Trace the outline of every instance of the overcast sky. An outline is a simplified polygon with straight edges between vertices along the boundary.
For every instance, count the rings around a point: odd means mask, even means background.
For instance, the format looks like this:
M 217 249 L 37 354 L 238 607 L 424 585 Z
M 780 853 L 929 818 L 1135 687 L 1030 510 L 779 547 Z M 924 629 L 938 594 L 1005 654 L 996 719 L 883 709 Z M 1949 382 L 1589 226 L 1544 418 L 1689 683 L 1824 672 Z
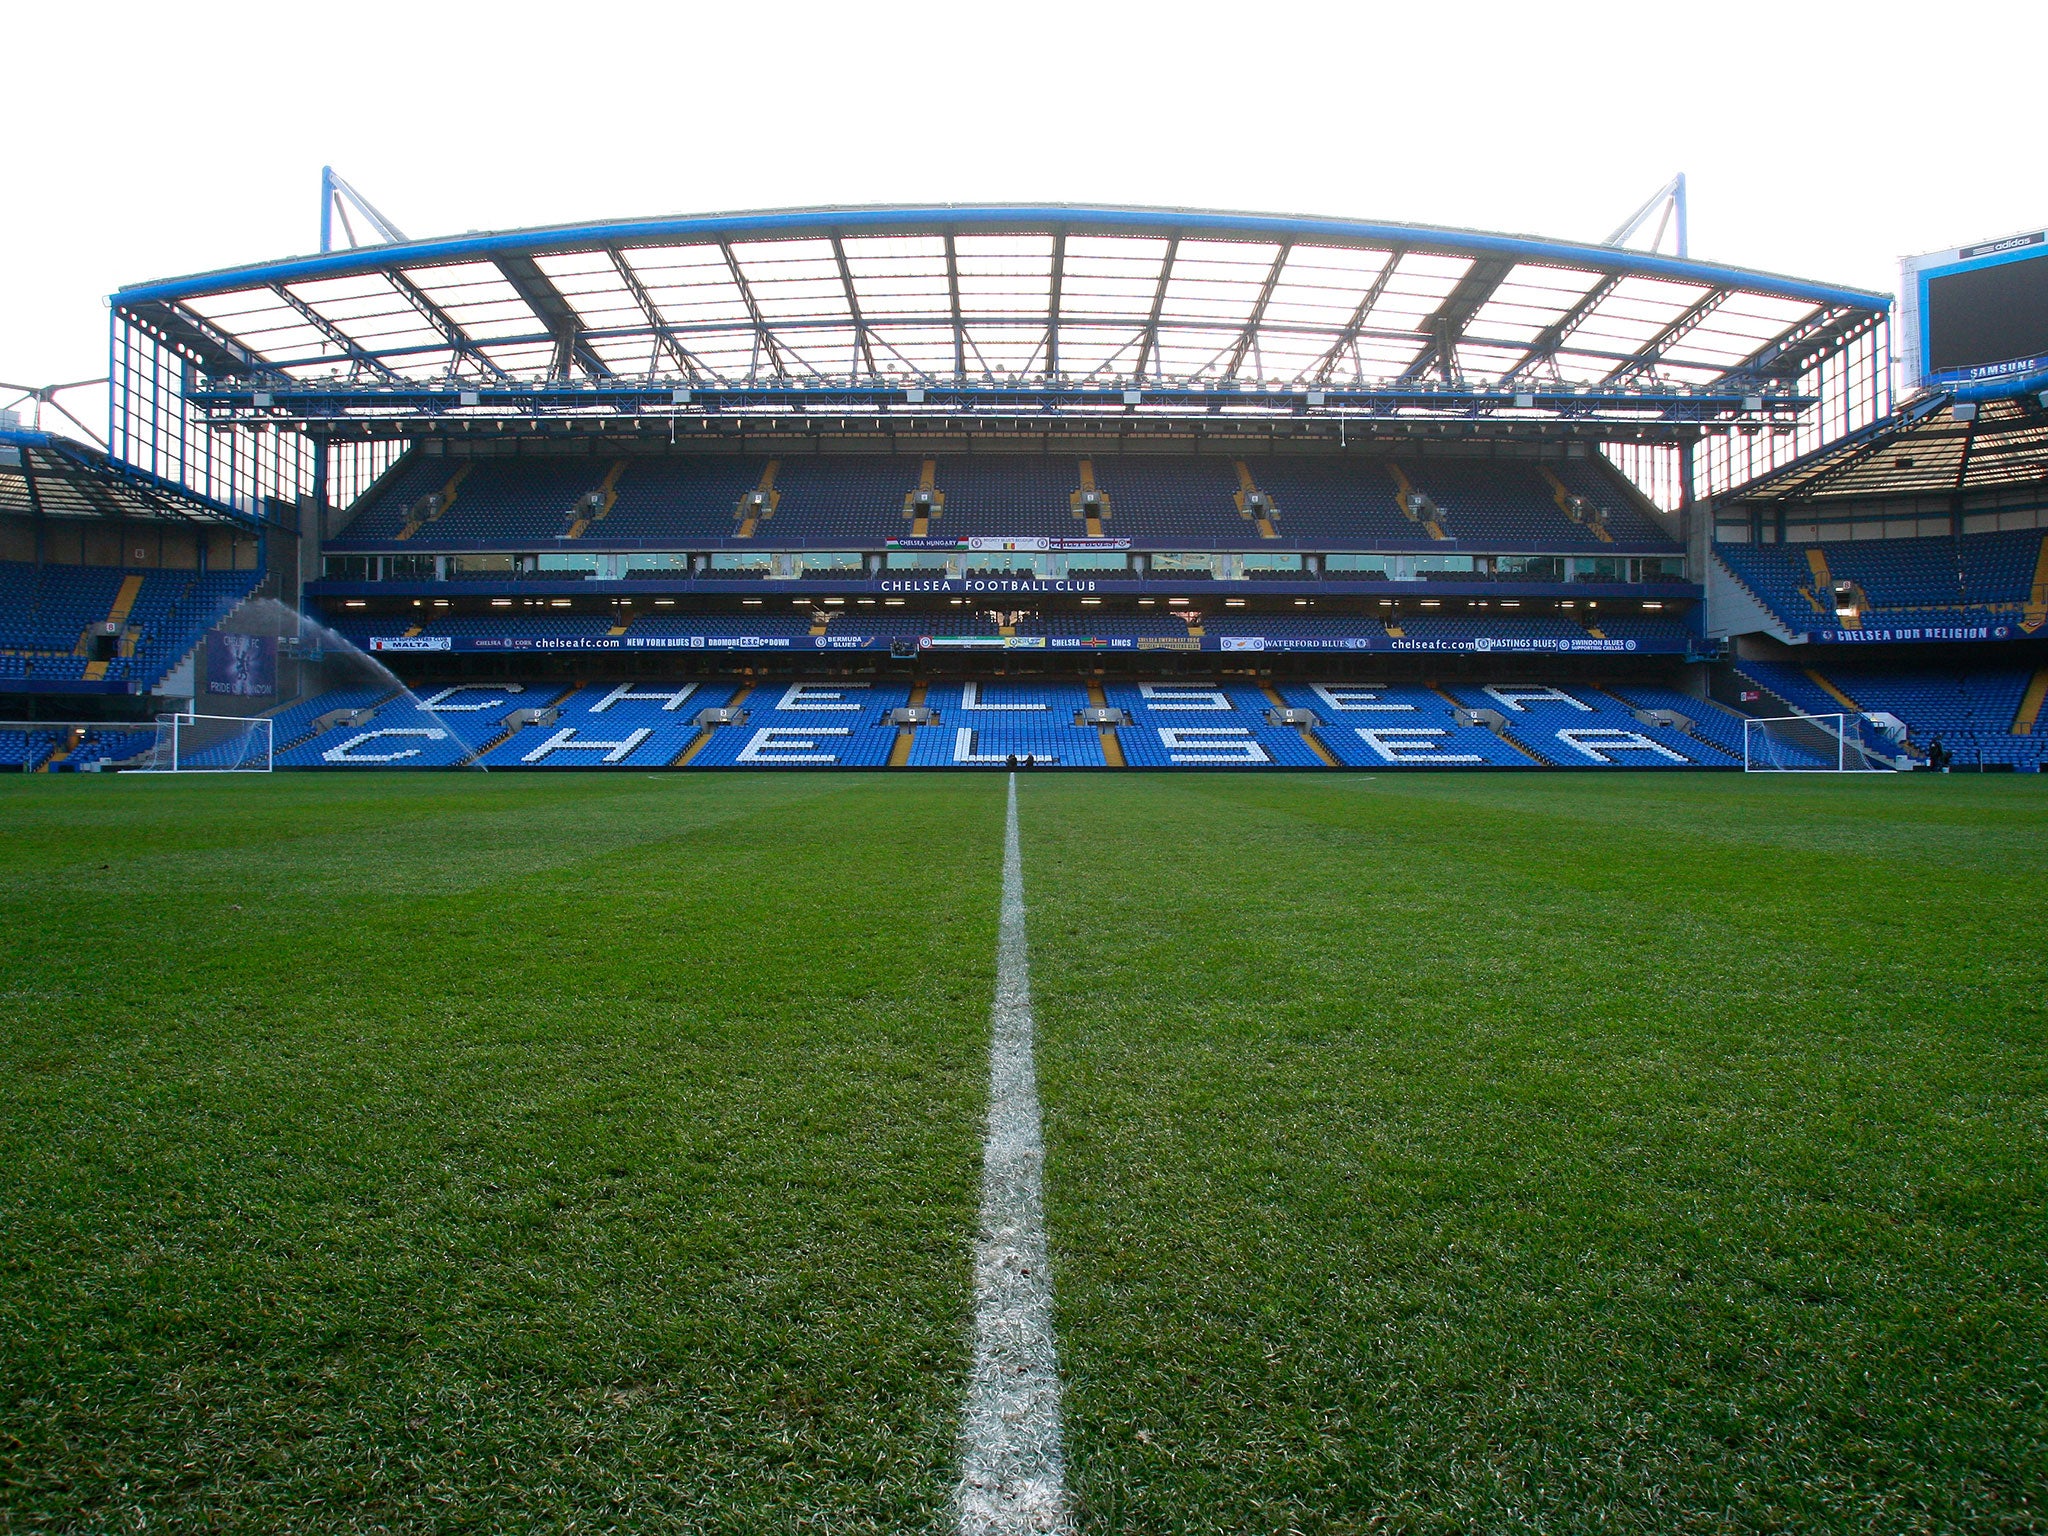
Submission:
M 107 294 L 123 284 L 317 249 L 318 171 L 330 162 L 411 237 L 617 216 L 839 203 L 1032 200 L 1153 204 L 1368 217 L 1600 240 L 1676 170 L 1689 175 L 1694 256 L 1891 291 L 1899 256 L 2048 223 L 2035 120 L 2048 5 L 1980 0 L 1959 8 L 1857 4 L 1457 3 L 1019 4 L 529 4 L 107 5 L 75 2 L 13 11 L 4 25 L 13 145 L 0 234 L 0 378 L 38 384 L 104 373 Z M 98 428 L 105 403 L 72 402 Z

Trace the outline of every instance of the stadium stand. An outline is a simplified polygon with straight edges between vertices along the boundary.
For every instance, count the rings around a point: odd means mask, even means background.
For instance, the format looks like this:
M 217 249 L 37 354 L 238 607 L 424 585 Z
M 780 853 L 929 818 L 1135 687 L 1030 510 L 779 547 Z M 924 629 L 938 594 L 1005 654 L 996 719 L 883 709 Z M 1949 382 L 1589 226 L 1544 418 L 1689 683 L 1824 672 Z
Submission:
M 1107 766 L 1099 731 L 1075 724 L 1077 714 L 1089 705 L 1088 689 L 1077 683 L 967 683 L 933 687 L 924 701 L 939 716 L 935 725 L 918 728 L 909 755 L 910 767 L 1003 767 L 1013 757 L 1058 766 Z
M 1715 551 L 1725 566 L 1795 634 L 1848 627 L 1881 628 L 1935 624 L 2025 624 L 2043 601 L 2035 586 L 2045 535 L 2025 531 L 1801 544 L 1718 544 Z M 1856 583 L 1867 597 L 1870 605 L 1853 625 L 1839 620 L 1826 587 L 1830 581 Z
M 1824 665 L 1810 668 L 1783 662 L 1743 660 L 1737 670 L 1800 711 L 1819 715 L 1852 711 L 1889 714 L 1906 724 L 1914 747 L 1922 751 L 1938 737 L 1958 764 L 2004 766 L 2038 772 L 2048 760 L 2048 734 L 2036 734 L 2037 722 L 2022 719 L 2022 710 L 2039 670 L 2009 665 L 1971 666 L 1956 660 L 1887 664 L 1829 656 L 1815 659 Z
M 1267 717 L 1275 702 L 1260 689 L 1231 684 L 1195 682 L 1107 685 L 1104 690 L 1108 707 L 1125 709 L 1133 723 L 1115 730 L 1124 761 L 1131 767 L 1316 768 L 1325 764 L 1298 729 L 1270 724 Z
M 195 572 L 0 563 L 0 649 L 11 653 L 12 675 L 30 678 L 129 682 L 145 687 L 156 682 L 198 644 L 206 632 L 248 597 L 262 578 L 258 572 Z M 88 627 L 106 621 L 123 625 L 117 656 L 98 662 L 89 654 Z
M 402 693 L 377 706 L 369 720 L 337 725 L 285 747 L 279 739 L 275 753 L 275 766 L 317 768 L 454 767 L 469 764 L 507 733 L 506 718 L 519 710 L 547 709 L 565 690 L 561 686 L 514 683 L 467 683 L 429 690 L 421 695 Z M 328 709 L 353 708 L 360 704 L 328 703 L 335 698 L 358 699 L 361 691 L 352 689 L 343 694 L 328 694 L 299 706 L 308 720 Z
M 610 683 L 578 687 L 542 711 L 542 717 L 520 726 L 477 757 L 477 764 L 486 768 L 669 767 L 706 730 L 696 722 L 699 711 L 727 706 L 736 690 L 732 683 L 670 682 L 652 684 Z
M 947 456 L 931 461 L 940 502 L 925 531 L 928 537 L 1072 537 L 1089 531 L 1077 498 L 1085 483 L 1107 498 L 1097 532 L 1148 548 L 1252 548 L 1271 540 L 1307 546 L 1437 549 L 1444 543 L 1401 510 L 1402 481 L 1435 500 L 1452 546 L 1548 553 L 1676 546 L 1603 470 L 1562 461 L 1555 471 L 1513 461 L 1327 462 L 1284 457 L 1246 461 L 1242 478 L 1235 461 L 1162 455 L 1080 457 L 999 455 Z M 414 549 L 551 549 L 570 536 L 595 549 L 608 543 L 714 545 L 738 539 L 764 547 L 874 549 L 914 531 L 906 503 L 927 461 L 914 456 L 803 455 L 783 458 L 637 455 L 629 459 L 532 455 L 513 458 L 421 458 L 406 463 L 370 492 L 331 548 L 338 551 L 404 542 Z M 1269 533 L 1237 505 L 1246 477 L 1270 498 Z M 1602 511 L 1606 537 L 1568 516 L 1563 500 L 1573 494 Z M 752 522 L 740 516 L 743 497 L 767 485 L 773 508 Z M 605 510 L 579 522 L 577 508 L 595 494 Z
M 1483 727 L 1458 720 L 1452 700 L 1428 686 L 1346 682 L 1281 685 L 1278 690 L 1289 707 L 1310 710 L 1316 718 L 1315 736 L 1345 767 L 1528 768 L 1542 761 Z
M 1448 690 L 1463 707 L 1499 714 L 1508 735 L 1542 760 L 1560 766 L 1655 768 L 1725 765 L 1721 756 L 1708 745 L 1673 729 L 1639 722 L 1632 708 L 1594 688 L 1514 683 L 1459 685 Z

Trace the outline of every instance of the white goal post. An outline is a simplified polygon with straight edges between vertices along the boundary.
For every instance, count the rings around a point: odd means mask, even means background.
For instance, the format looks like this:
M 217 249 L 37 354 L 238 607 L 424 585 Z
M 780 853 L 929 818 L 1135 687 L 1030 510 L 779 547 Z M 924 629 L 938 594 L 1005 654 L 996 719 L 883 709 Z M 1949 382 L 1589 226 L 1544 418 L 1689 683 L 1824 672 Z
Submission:
M 1884 731 L 1860 714 L 1839 713 L 1744 719 L 1744 769 L 1749 772 L 1856 773 L 1899 771 L 1911 763 L 1902 750 Z
M 172 713 L 157 716 L 155 742 L 146 771 L 182 773 L 270 773 L 273 767 L 273 723 L 268 717 L 241 717 Z

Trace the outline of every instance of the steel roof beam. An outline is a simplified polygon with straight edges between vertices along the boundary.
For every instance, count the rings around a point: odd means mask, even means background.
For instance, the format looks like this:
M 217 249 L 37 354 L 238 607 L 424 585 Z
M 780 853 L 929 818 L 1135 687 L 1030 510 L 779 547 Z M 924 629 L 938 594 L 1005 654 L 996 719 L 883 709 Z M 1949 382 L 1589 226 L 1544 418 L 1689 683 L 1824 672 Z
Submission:
M 870 377 L 878 376 L 871 342 L 845 252 L 843 239 L 836 232 L 831 238 L 831 245 L 849 311 L 854 324 L 858 351 Z
M 1839 352 L 1882 320 L 1882 316 L 1868 312 L 1837 307 L 1826 309 L 1788 329 L 1727 372 L 1734 376 L 1754 374 L 1794 378 Z
M 626 290 L 646 319 L 659 350 L 665 348 L 684 376 L 695 382 L 701 365 L 698 359 L 675 338 L 649 293 L 617 249 L 607 249 L 606 253 Z M 652 367 L 652 352 L 650 358 L 650 372 Z
M 115 295 L 120 303 L 230 291 L 281 281 L 387 270 L 401 260 L 408 266 L 490 259 L 514 251 L 531 254 L 589 249 L 601 245 L 714 245 L 740 240 L 827 237 L 834 232 L 887 234 L 1100 232 L 1109 235 L 1168 236 L 1265 243 L 1277 240 L 1379 251 L 1397 248 L 1479 259 L 1490 256 L 1605 273 L 1633 274 L 1855 307 L 1888 308 L 1890 295 L 1599 245 L 1383 222 L 1174 209 L 1054 205 L 982 205 L 978 206 L 825 208 L 621 221 L 498 232 L 362 249 L 129 286 Z
M 954 375 L 955 381 L 965 381 L 965 335 L 960 296 L 956 245 L 954 235 L 948 231 L 944 238 L 944 246 L 950 317 L 953 336 Z
M 1264 280 L 1238 340 L 1230 350 L 1230 357 L 1219 376 L 1228 382 L 1236 379 L 1246 354 L 1250 350 L 1293 248 L 1292 244 L 1283 243 L 1278 250 Z
M 1662 329 L 1631 357 L 1604 377 L 1602 383 L 1618 383 L 1653 371 L 1668 350 L 1683 340 L 1708 320 L 1734 296 L 1733 290 L 1723 288 L 1710 291 Z
M 1142 383 L 1149 362 L 1156 357 L 1158 335 L 1167 292 L 1181 239 L 1177 234 L 1170 238 L 1162 262 L 1139 353 L 1131 376 L 1135 382 Z
M 1046 341 L 1048 363 L 1047 372 L 1049 376 L 1058 376 L 1061 366 L 1059 342 L 1060 313 L 1067 237 L 1064 228 L 1055 232 L 1049 287 L 1049 299 Z
M 614 370 L 582 341 L 583 328 L 580 317 L 530 255 L 508 255 L 498 258 L 495 265 L 510 286 L 555 338 L 556 352 L 550 375 L 566 379 L 572 359 L 595 378 L 612 378 Z
M 1512 271 L 1514 263 L 1494 259 L 1476 261 L 1420 328 L 1429 338 L 1428 346 L 1397 377 L 1395 383 L 1407 383 L 1425 376 L 1433 362 L 1445 382 L 1452 382 L 1456 374 L 1456 348 L 1473 318 L 1491 298 Z
M 401 271 L 394 268 L 385 275 L 393 287 L 432 327 L 439 331 L 456 355 L 470 358 L 508 382 L 512 382 L 512 375 L 479 350 L 475 341 L 428 296 Z
M 117 306 L 117 312 L 132 323 L 154 332 L 170 345 L 195 359 L 208 373 L 259 372 L 281 372 L 280 365 L 229 336 L 179 303 L 151 303 Z
M 1308 377 L 1317 384 L 1326 383 L 1346 347 L 1354 344 L 1363 333 L 1365 322 L 1384 294 L 1398 265 L 1407 253 L 1397 249 L 1387 252 L 1387 260 L 1354 310 L 1352 315 Z
M 392 383 L 404 382 L 400 376 L 283 284 L 273 284 L 271 290 L 333 345 L 338 346 L 351 361 Z
M 1504 374 L 1500 382 L 1504 385 L 1513 382 L 1538 362 L 1550 362 L 1554 375 L 1557 355 L 1568 341 L 1602 302 L 1613 293 L 1624 279 L 1618 275 L 1609 275 L 1593 285 L 1574 305 L 1529 343 L 1527 355 Z
M 790 378 L 783 353 L 771 328 L 766 324 L 751 285 L 739 265 L 729 242 L 720 242 L 719 247 L 731 279 L 738 290 L 749 315 L 754 337 L 753 355 L 747 375 L 751 383 L 757 376 L 761 356 L 765 351 L 776 378 Z

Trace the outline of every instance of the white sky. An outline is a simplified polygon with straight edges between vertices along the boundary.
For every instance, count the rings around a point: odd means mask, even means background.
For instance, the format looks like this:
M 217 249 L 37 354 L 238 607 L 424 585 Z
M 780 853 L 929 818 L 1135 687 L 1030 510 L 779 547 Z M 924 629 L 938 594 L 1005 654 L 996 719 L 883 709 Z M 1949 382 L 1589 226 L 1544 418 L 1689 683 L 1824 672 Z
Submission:
M 1880 3 L 1440 3 L 1000 3 L 447 4 L 194 4 L 19 6 L 0 26 L 14 147 L 0 228 L 0 378 L 39 385 L 105 371 L 105 296 L 119 285 L 317 249 L 318 169 L 330 162 L 411 237 L 585 219 L 830 203 L 987 200 L 1137 203 L 1367 217 L 1600 240 L 1675 170 L 1689 173 L 1694 256 L 1890 291 L 1898 256 L 2048 223 L 2034 124 L 2048 9 L 2040 0 L 1977 0 L 1956 11 Z M 72 396 L 72 408 L 101 429 L 104 400 Z

